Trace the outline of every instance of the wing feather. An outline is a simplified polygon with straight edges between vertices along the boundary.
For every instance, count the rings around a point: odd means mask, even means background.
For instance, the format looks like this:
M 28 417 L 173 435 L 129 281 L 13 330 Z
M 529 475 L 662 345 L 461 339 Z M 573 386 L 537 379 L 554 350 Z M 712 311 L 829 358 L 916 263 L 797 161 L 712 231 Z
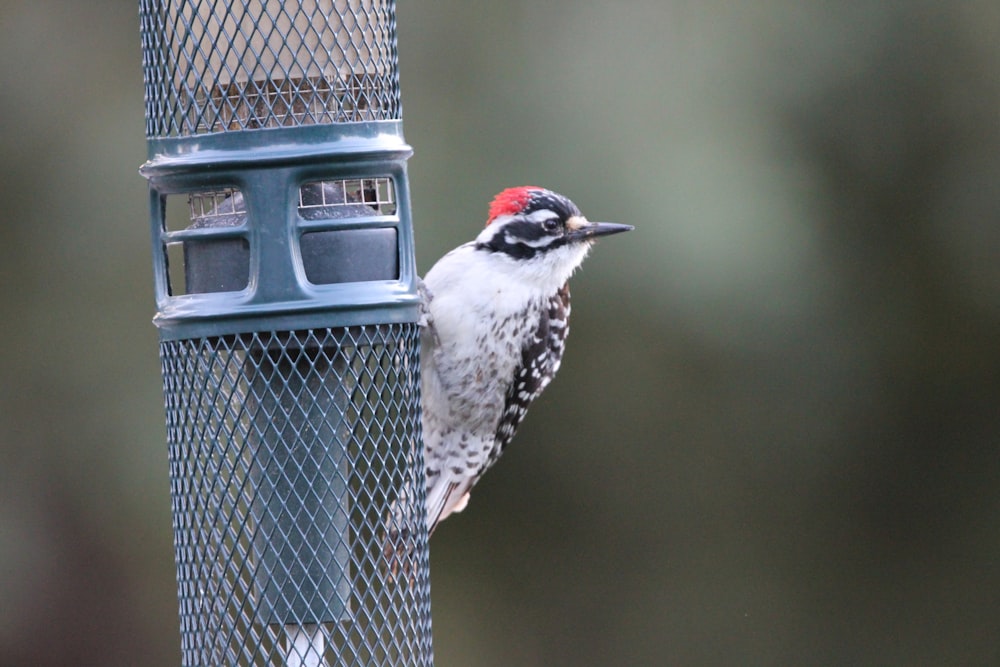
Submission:
M 533 400 L 539 396 L 555 375 L 560 365 L 569 328 L 570 300 L 569 286 L 566 282 L 544 305 L 536 331 L 527 340 L 522 352 L 520 364 L 506 393 L 504 407 L 497 428 L 495 445 L 488 460 L 479 474 L 483 474 L 500 456 L 513 437 Z

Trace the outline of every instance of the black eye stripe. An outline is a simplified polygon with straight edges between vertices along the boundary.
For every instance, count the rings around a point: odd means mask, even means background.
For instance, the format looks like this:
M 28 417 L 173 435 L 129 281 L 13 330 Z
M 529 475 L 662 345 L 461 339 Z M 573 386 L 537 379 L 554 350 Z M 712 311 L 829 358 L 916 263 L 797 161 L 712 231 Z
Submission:
M 566 237 L 562 235 L 554 236 L 542 228 L 540 224 L 521 220 L 508 223 L 486 243 L 482 243 L 476 246 L 480 249 L 504 253 L 518 259 L 530 259 L 541 253 L 560 247 L 566 243 Z
M 507 224 L 504 228 L 504 232 L 509 238 L 527 241 L 536 241 L 544 235 L 544 230 L 540 225 L 525 221 L 516 221 Z

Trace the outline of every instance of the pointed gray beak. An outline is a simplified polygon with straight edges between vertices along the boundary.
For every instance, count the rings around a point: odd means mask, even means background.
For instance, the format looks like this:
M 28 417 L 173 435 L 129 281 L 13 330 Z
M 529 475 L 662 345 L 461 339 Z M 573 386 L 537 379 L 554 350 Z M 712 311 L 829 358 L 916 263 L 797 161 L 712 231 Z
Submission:
M 581 240 L 594 238 L 634 230 L 634 227 L 630 225 L 607 222 L 588 222 L 571 232 L 567 235 L 574 240 Z

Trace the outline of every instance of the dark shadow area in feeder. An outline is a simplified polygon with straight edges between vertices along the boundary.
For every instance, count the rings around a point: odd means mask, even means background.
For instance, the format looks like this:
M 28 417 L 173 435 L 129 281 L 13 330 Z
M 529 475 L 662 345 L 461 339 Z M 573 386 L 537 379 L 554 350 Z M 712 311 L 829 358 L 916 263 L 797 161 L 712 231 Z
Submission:
M 302 263 L 308 280 L 315 284 L 325 284 L 398 279 L 399 274 L 396 230 L 391 228 L 378 229 L 331 231 L 307 233 L 301 237 Z

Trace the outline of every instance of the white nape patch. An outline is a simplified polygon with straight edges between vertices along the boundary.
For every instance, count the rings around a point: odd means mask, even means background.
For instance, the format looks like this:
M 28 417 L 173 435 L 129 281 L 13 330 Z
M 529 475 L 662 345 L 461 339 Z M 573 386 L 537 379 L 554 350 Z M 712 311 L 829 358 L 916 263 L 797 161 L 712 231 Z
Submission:
M 475 243 L 480 244 L 488 244 L 498 233 L 502 233 L 505 225 L 512 220 L 514 216 L 507 215 L 503 216 L 499 216 L 489 223 L 476 237 Z

